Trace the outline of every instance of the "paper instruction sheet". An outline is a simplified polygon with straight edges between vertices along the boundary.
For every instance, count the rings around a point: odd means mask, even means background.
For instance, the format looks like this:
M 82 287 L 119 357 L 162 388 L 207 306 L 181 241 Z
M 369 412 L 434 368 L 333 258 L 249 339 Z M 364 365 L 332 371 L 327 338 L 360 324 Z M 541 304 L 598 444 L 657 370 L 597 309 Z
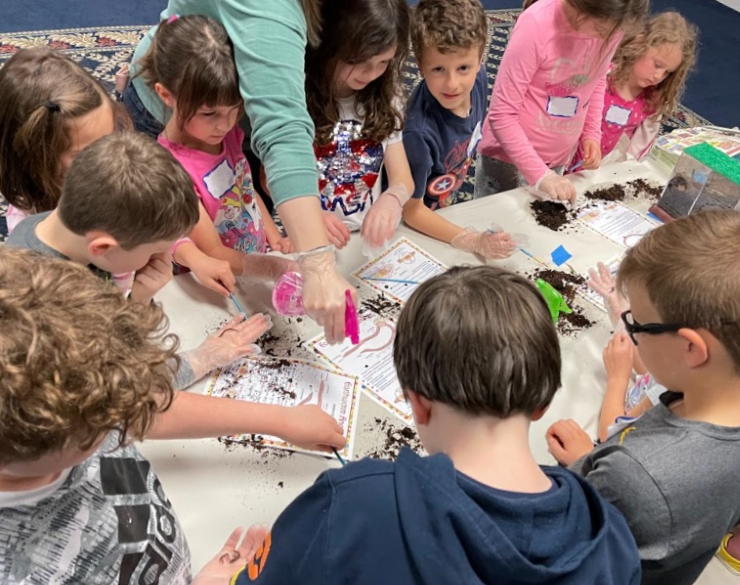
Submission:
M 347 440 L 347 445 L 339 454 L 351 460 L 356 422 L 359 381 L 357 377 L 320 364 L 298 359 L 282 358 L 278 359 L 261 356 L 257 358 L 243 358 L 214 373 L 208 385 L 207 394 L 263 404 L 273 404 L 291 407 L 310 404 L 318 405 L 338 421 Z M 260 436 L 258 440 L 262 445 L 307 452 L 272 436 Z M 228 437 L 234 441 L 255 442 L 255 437 L 250 435 Z M 327 456 L 333 455 L 320 453 Z
M 615 243 L 628 248 L 637 244 L 644 235 L 655 228 L 657 224 L 631 209 L 617 202 L 603 202 L 599 201 L 588 205 L 578 213 L 578 220 L 592 230 Z
M 407 239 L 402 237 L 382 254 L 353 272 L 353 276 L 361 282 L 399 302 L 406 302 L 419 285 L 434 276 L 445 272 L 448 268 L 439 261 Z
M 362 389 L 371 398 L 387 410 L 400 418 L 407 424 L 412 424 L 411 410 L 403 395 L 396 373 L 393 361 L 393 344 L 396 333 L 396 325 L 395 320 L 369 312 L 359 314 L 360 326 L 360 343 L 353 346 L 348 338 L 341 344 L 329 345 L 322 334 L 308 343 L 316 352 L 342 370 L 359 377 L 362 382 Z

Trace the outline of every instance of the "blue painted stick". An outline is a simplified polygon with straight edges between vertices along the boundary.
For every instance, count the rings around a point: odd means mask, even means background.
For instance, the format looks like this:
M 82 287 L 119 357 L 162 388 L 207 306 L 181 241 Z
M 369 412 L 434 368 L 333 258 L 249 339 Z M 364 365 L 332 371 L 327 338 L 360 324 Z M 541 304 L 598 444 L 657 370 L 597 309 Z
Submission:
M 389 282 L 397 283 L 408 284 L 418 285 L 420 283 L 416 281 L 397 279 L 383 278 L 376 278 L 368 277 L 364 280 L 374 281 Z
M 335 455 L 343 467 L 344 466 L 346 465 L 346 461 L 343 459 L 339 453 L 336 448 L 332 447 L 332 450 Z
M 247 318 L 247 314 L 241 306 L 236 297 L 233 293 L 230 292 L 229 294 L 232 301 L 236 307 L 238 311 L 244 315 Z

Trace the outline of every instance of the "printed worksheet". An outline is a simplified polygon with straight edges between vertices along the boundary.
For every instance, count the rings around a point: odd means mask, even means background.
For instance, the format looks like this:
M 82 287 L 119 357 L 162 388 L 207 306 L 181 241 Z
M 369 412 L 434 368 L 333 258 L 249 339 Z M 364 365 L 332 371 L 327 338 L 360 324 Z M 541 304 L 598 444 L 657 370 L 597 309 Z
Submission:
M 356 377 L 316 363 L 289 358 L 277 359 L 261 356 L 257 358 L 243 358 L 216 372 L 210 380 L 207 391 L 209 395 L 266 404 L 273 404 L 285 406 L 318 405 L 338 421 L 347 439 L 347 445 L 341 453 L 344 458 L 351 459 L 357 411 L 357 398 L 360 380 Z M 243 435 L 228 438 L 232 440 L 298 451 L 303 451 L 275 437 L 267 436 Z
M 603 311 L 606 312 L 606 308 L 601 295 L 590 288 L 587 283 L 582 283 L 577 289 L 577 293 Z M 612 275 L 615 279 L 620 264 L 622 257 L 621 255 L 617 255 L 606 261 L 603 262 Z M 581 275 L 587 280 L 590 278 L 588 272 Z M 596 270 L 596 266 L 592 267 Z
M 578 220 L 592 230 L 615 243 L 628 248 L 634 246 L 648 232 L 655 228 L 657 224 L 631 209 L 617 202 L 604 202 L 600 201 L 588 205 L 578 213 Z
M 354 272 L 353 276 L 361 282 L 399 302 L 405 302 L 422 282 L 446 271 L 446 266 L 404 237 L 400 239 L 378 257 L 364 265 Z
M 359 377 L 362 382 L 362 389 L 372 399 L 408 424 L 412 423 L 411 411 L 404 397 L 396 375 L 393 359 L 393 344 L 396 332 L 396 324 L 394 320 L 371 313 L 364 313 L 359 316 L 360 322 L 360 343 L 354 346 L 348 338 L 341 344 L 329 345 L 323 335 L 309 342 L 309 346 L 326 359 L 342 370 Z

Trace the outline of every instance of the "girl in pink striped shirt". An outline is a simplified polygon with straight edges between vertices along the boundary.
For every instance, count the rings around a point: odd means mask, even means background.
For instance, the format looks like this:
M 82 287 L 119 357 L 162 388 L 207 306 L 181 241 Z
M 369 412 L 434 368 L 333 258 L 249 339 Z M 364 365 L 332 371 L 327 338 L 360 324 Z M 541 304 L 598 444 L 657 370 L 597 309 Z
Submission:
M 608 67 L 626 28 L 645 16 L 649 0 L 525 0 L 524 9 L 513 30 L 498 72 L 484 126 L 476 177 L 476 196 L 483 196 L 529 184 L 553 199 L 574 201 L 576 194 L 572 184 L 555 171 L 565 167 L 579 146 L 584 150 L 584 169 L 597 168 L 600 163 L 601 122 Z

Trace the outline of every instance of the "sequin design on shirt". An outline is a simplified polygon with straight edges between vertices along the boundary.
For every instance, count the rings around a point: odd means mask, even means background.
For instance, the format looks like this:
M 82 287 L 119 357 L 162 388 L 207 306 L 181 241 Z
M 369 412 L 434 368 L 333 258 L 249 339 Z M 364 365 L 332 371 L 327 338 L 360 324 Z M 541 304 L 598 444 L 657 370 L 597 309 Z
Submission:
M 383 162 L 384 152 L 382 143 L 363 137 L 363 124 L 356 120 L 342 120 L 335 126 L 331 143 L 314 147 L 319 173 L 319 188 L 323 210 L 335 212 L 340 208 L 345 217 L 365 212 L 373 203 L 373 188 L 377 181 Z

